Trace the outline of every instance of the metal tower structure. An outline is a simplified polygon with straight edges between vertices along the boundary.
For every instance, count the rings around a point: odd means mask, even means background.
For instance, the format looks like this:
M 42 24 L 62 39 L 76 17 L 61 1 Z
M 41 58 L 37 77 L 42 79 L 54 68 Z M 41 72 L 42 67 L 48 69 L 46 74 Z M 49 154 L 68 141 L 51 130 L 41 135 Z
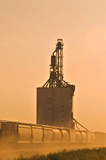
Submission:
M 52 53 L 51 58 L 50 72 L 50 76 L 49 78 L 43 86 L 43 88 L 53 88 L 57 87 L 60 88 L 65 87 L 69 87 L 70 85 L 68 82 L 64 81 L 63 78 L 63 45 L 64 47 L 63 41 L 62 39 L 58 39 L 57 42 L 55 51 Z M 73 92 L 75 88 L 75 87 L 73 84 L 72 86 L 71 84 L 71 88 L 73 86 Z
M 69 127 L 73 129 L 74 129 L 73 112 L 73 99 L 75 88 L 75 86 L 70 84 L 63 79 L 63 41 L 62 39 L 58 39 L 57 42 L 56 47 L 54 51 L 51 56 L 50 73 L 49 78 L 43 86 L 44 87 L 41 87 L 37 88 L 37 123 L 40 124 L 55 126 Z

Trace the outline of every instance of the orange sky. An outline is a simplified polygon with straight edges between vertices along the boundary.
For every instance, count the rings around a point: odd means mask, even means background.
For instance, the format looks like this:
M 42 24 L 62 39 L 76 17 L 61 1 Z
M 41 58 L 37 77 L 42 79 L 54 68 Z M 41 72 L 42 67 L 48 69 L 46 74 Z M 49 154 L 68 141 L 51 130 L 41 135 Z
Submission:
M 74 117 L 89 129 L 95 131 L 106 131 L 106 123 L 105 125 L 106 117 L 106 0 L 53 0 L 0 0 L 0 119 L 12 120 L 17 121 L 35 123 L 36 97 L 36 87 L 41 87 L 49 77 L 49 71 L 50 57 L 55 48 L 56 41 L 58 38 L 62 38 L 64 42 L 64 79 L 72 84 L 76 84 L 76 89 L 74 99 Z

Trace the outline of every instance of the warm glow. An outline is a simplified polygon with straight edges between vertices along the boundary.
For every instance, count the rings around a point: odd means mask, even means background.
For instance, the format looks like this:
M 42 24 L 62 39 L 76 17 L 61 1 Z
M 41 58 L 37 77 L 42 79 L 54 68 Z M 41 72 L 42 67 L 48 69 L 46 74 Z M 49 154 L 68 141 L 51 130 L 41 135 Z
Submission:
M 0 3 L 0 119 L 3 119 L 17 121 L 35 123 L 36 97 L 35 90 L 37 87 L 41 87 L 48 78 L 49 72 L 50 57 L 58 38 L 62 38 L 64 43 L 64 79 L 70 83 L 76 85 L 76 89 L 74 99 L 74 117 L 89 129 L 95 131 L 106 131 L 105 123 L 106 121 L 106 0 L 75 0 L 52 0 L 54 1 L 46 0 L 1 0 Z

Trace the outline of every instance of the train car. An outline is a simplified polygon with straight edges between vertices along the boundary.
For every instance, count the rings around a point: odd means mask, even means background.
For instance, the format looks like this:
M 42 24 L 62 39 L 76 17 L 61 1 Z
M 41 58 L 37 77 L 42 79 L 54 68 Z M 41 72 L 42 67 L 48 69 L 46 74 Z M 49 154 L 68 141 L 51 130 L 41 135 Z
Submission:
M 82 145 L 86 147 L 89 146 L 98 147 L 102 147 L 106 146 L 106 133 L 96 132 L 92 132 L 84 130 L 73 129 L 62 127 L 51 126 L 43 125 L 39 125 L 15 122 L 5 121 L 0 121 L 0 144 L 4 143 L 19 144 L 49 144 L 47 143 L 56 144 L 67 144 L 70 146 L 77 145 L 75 146 L 80 146 Z
M 82 130 L 73 130 L 69 128 L 60 127 L 50 126 L 42 125 L 38 125 L 23 123 L 11 122 L 5 121 L 1 121 L 0 124 L 0 141 L 3 142 L 20 143 L 34 143 L 32 144 L 39 143 L 66 143 L 75 144 L 93 143 L 95 140 L 95 134 L 91 132 L 89 132 Z
M 106 147 L 106 133 L 98 132 L 93 133 L 95 134 L 95 142 L 97 146 L 101 146 Z

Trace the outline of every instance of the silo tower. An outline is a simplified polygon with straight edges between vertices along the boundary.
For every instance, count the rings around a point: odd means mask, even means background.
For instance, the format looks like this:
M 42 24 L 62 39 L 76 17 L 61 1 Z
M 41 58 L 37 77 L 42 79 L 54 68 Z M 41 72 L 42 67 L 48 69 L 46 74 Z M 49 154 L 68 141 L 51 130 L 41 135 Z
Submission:
M 75 88 L 75 86 L 70 84 L 63 79 L 63 40 L 58 38 L 55 51 L 53 52 L 51 56 L 50 73 L 49 78 L 43 86 L 39 88 L 37 88 L 37 124 L 50 125 L 54 126 L 67 127 L 74 129 L 73 116 L 73 99 Z

